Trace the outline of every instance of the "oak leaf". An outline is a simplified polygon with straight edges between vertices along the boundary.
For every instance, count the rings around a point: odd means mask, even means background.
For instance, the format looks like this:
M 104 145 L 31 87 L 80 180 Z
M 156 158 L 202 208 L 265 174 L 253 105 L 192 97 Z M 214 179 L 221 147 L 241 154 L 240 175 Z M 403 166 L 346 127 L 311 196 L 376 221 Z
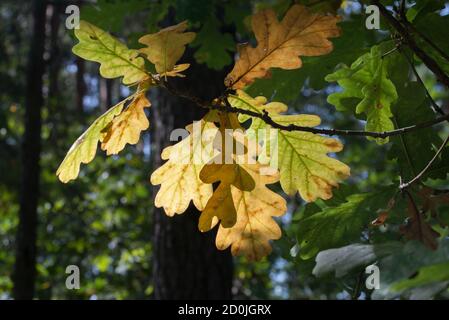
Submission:
M 225 86 L 236 89 L 240 89 L 250 84 L 257 78 L 263 78 L 267 76 L 270 68 L 295 69 L 302 67 L 300 56 L 317 56 L 326 54 L 332 51 L 333 45 L 327 38 L 340 36 L 340 30 L 336 25 L 340 18 L 334 16 L 311 13 L 304 6 L 294 5 L 288 11 L 281 22 L 279 22 L 274 11 L 270 9 L 265 9 L 255 14 L 252 18 L 252 28 L 258 44 L 255 48 L 247 44 L 240 45 L 238 49 L 239 57 L 233 69 L 225 79 Z
M 114 118 L 106 133 L 101 145 L 101 148 L 106 151 L 107 155 L 117 154 L 124 148 L 127 143 L 132 144 L 136 144 L 139 140 L 141 132 L 149 127 L 149 122 L 145 114 L 144 108 L 148 107 L 152 104 L 145 96 L 144 92 L 135 97 L 132 102 L 128 105 L 127 109 L 121 113 L 121 114 Z
M 270 154 L 270 149 L 276 150 L 274 147 L 265 148 L 259 159 L 264 163 L 277 161 L 280 172 L 280 183 L 282 188 L 287 194 L 293 195 L 297 190 L 304 200 L 311 202 L 318 198 L 327 199 L 332 198 L 332 187 L 337 187 L 339 182 L 350 175 L 350 170 L 348 166 L 337 160 L 328 156 L 327 153 L 340 152 L 344 146 L 337 140 L 308 132 L 278 130 L 276 135 L 269 134 L 266 142 L 277 146 L 277 154 Z M 266 98 L 262 97 L 253 98 L 239 89 L 236 95 L 232 95 L 227 99 L 233 107 L 251 110 L 263 114 L 265 110 L 272 119 L 285 125 L 292 123 L 307 127 L 312 127 L 320 124 L 320 117 L 312 115 L 282 115 L 277 112 L 287 110 L 287 106 L 270 103 L 266 104 Z M 270 126 L 254 117 L 250 128 L 261 129 L 270 129 Z M 239 121 L 247 121 L 247 116 L 240 116 Z
M 187 21 L 184 21 L 176 25 L 165 28 L 156 33 L 146 35 L 140 38 L 139 42 L 145 45 L 146 47 L 139 50 L 142 53 L 146 55 L 149 61 L 155 65 L 156 70 L 160 75 L 164 74 L 170 77 L 170 73 L 175 67 L 176 62 L 181 58 L 185 50 L 185 46 L 194 40 L 195 36 L 195 32 L 183 32 L 188 28 Z
M 223 250 L 230 246 L 233 255 L 244 255 L 250 260 L 258 260 L 271 252 L 270 240 L 280 239 L 281 230 L 272 217 L 283 215 L 286 211 L 286 202 L 281 196 L 267 188 L 265 184 L 271 184 L 279 181 L 279 174 L 278 170 L 256 162 L 256 156 L 259 150 L 251 145 L 256 143 L 251 140 L 243 132 L 234 132 L 234 139 L 246 147 L 243 153 L 234 152 L 233 157 L 234 164 L 217 164 L 213 163 L 206 165 L 200 173 L 200 177 L 203 182 L 212 183 L 221 182 L 210 199 L 200 217 L 199 228 L 202 232 L 208 231 L 220 223 L 216 239 L 216 245 L 218 249 Z
M 79 29 L 75 29 L 75 36 L 79 39 L 79 43 L 74 46 L 71 51 L 82 58 L 100 63 L 100 74 L 106 78 L 112 78 L 123 77 L 123 84 L 131 84 L 139 82 L 149 77 L 144 68 L 144 59 L 138 56 L 140 52 L 130 49 L 120 41 L 101 29 L 85 21 L 80 21 Z
M 201 131 L 197 133 L 194 130 L 195 123 L 186 127 L 190 135 L 176 144 L 168 147 L 164 149 L 161 156 L 163 160 L 168 160 L 165 164 L 153 172 L 151 176 L 151 183 L 154 185 L 162 185 L 156 196 L 155 201 L 155 207 L 163 207 L 167 215 L 171 216 L 182 213 L 186 210 L 191 200 L 199 211 L 203 210 L 212 194 L 212 185 L 201 181 L 199 175 L 200 171 L 204 166 L 213 156 L 213 149 L 207 147 L 212 145 L 218 130 L 216 126 L 211 122 L 203 120 L 196 122 Z
M 232 227 L 236 222 L 237 214 L 232 197 L 231 191 L 233 186 L 240 190 L 250 191 L 255 188 L 254 181 L 246 170 L 240 165 L 235 163 L 231 164 L 220 164 L 213 163 L 205 165 L 200 174 L 200 179 L 205 183 L 213 183 L 220 182 L 206 206 L 201 214 L 199 221 L 199 228 L 202 232 L 209 231 L 215 224 L 218 219 L 223 227 Z
M 135 94 L 118 103 L 94 121 L 92 125 L 75 141 L 57 170 L 56 174 L 61 182 L 65 183 L 76 178 L 79 173 L 81 163 L 87 164 L 94 159 L 96 153 L 98 142 L 103 140 L 104 136 L 104 130 L 110 125 L 114 118 L 122 112 L 126 102 L 134 98 Z
M 366 131 L 382 132 L 393 130 L 394 126 L 392 119 L 393 115 L 391 111 L 391 106 L 397 101 L 398 97 L 395 85 L 389 78 L 387 64 L 382 55 L 383 48 L 379 46 L 374 46 L 369 53 L 362 56 L 358 59 L 349 67 L 345 66 L 341 68 L 333 73 L 326 76 L 326 81 L 336 81 L 343 89 L 343 91 L 334 93 L 328 96 L 328 102 L 333 105 L 340 111 L 346 111 L 352 107 L 348 107 L 346 104 L 354 99 L 359 101 L 355 108 L 355 114 L 366 113 Z M 383 144 L 388 142 L 389 138 L 377 138 L 367 137 L 371 140 L 375 140 L 379 144 Z
M 425 220 L 424 212 L 420 211 L 410 196 L 408 199 L 408 206 L 407 212 L 409 219 L 406 224 L 401 226 L 400 229 L 401 233 L 404 234 L 407 239 L 413 240 L 417 240 L 423 243 L 427 247 L 432 250 L 436 250 L 438 246 L 438 242 L 437 239 L 439 238 L 440 234 L 434 230 L 430 224 Z
M 260 164 L 254 164 L 250 165 L 242 165 L 246 172 L 251 176 L 254 181 L 255 187 L 249 191 L 242 190 L 234 186 L 231 186 L 231 194 L 233 202 L 237 212 L 235 224 L 228 228 L 221 224 L 218 230 L 216 238 L 216 245 L 218 249 L 223 250 L 230 246 L 233 255 L 244 255 L 250 260 L 259 260 L 271 252 L 270 240 L 278 240 L 281 236 L 281 229 L 273 218 L 281 216 L 285 213 L 287 209 L 285 199 L 279 195 L 267 188 L 265 184 L 271 184 L 279 181 L 279 174 L 277 170 L 272 170 L 269 175 L 265 169 L 263 175 L 260 170 L 268 168 Z

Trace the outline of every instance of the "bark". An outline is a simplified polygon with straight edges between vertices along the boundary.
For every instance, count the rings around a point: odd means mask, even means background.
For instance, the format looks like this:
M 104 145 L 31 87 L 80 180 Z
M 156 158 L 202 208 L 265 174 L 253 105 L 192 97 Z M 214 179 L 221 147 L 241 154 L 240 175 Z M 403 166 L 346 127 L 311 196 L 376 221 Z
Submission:
M 45 70 L 43 58 L 45 35 L 46 5 L 44 0 L 34 0 L 33 5 L 33 33 L 30 46 L 26 79 L 25 106 L 25 129 L 22 144 L 21 162 L 22 166 L 19 219 L 16 242 L 16 258 L 14 268 L 13 280 L 14 284 L 13 295 L 15 299 L 32 299 L 34 295 L 34 286 L 36 274 L 36 266 L 37 210 L 39 191 L 39 174 L 40 170 L 39 161 L 41 147 L 40 143 L 41 129 L 41 109 L 43 104 L 42 79 Z
M 232 295 L 233 262 L 229 250 L 223 251 L 217 250 L 215 244 L 215 234 L 216 230 L 205 233 L 201 233 L 198 228 L 199 212 L 192 204 L 185 213 L 170 218 L 166 216 L 162 209 L 154 208 L 154 245 L 153 270 L 155 294 L 155 299 L 230 299 Z M 204 115 L 204 111 L 184 100 L 171 96 L 166 92 L 160 91 L 157 97 L 153 98 L 152 115 L 152 150 L 155 160 L 155 168 L 161 165 L 160 155 L 161 149 L 169 144 L 169 136 L 172 129 L 177 128 L 183 128 L 194 120 L 199 120 Z M 217 96 L 222 92 L 225 73 L 209 70 L 205 66 L 192 63 L 185 79 L 168 81 L 175 82 L 176 87 L 199 97 L 210 99 Z M 188 62 L 194 62 L 193 57 L 188 53 Z
M 102 111 L 103 112 L 104 112 L 109 109 L 112 105 L 112 90 L 113 80 L 109 79 L 100 78 L 100 107 Z
M 84 80 L 85 68 L 85 62 L 82 58 L 78 57 L 77 56 L 76 61 L 77 70 L 76 74 L 77 100 L 77 111 L 81 114 L 85 113 L 84 112 L 84 97 L 86 94 L 86 85 Z

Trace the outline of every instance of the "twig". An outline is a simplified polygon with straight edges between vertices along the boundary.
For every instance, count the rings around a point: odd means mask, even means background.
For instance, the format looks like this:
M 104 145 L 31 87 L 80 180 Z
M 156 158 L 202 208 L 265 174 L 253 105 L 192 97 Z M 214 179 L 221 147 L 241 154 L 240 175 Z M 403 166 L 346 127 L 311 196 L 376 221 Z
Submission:
M 386 52 L 381 55 L 381 59 L 383 59 L 387 56 L 393 53 L 399 49 L 399 47 L 397 44 L 395 47 L 390 50 Z
M 449 62 L 449 55 L 440 48 L 429 38 L 419 30 L 415 28 L 416 27 L 407 20 L 405 20 L 403 21 L 407 28 L 411 30 L 411 31 L 415 33 L 431 46 L 434 50 L 438 52 L 445 60 Z
M 399 9 L 399 13 L 401 17 L 405 17 L 406 2 L 405 0 L 401 0 L 401 1 Z
M 351 298 L 353 299 L 351 300 L 357 300 L 359 297 L 361 292 L 363 281 L 364 274 L 364 270 L 361 270 L 357 277 L 356 284 Z
M 392 27 L 401 35 L 405 42 L 410 48 L 423 62 L 435 75 L 439 81 L 449 88 L 449 78 L 433 58 L 432 58 L 419 47 L 416 42 L 405 27 L 395 18 L 393 16 L 380 2 L 379 0 L 372 0 L 372 3 L 378 7 L 381 13 L 387 20 Z
M 403 149 L 404 155 L 405 153 L 406 160 L 408 164 L 413 175 L 416 175 L 416 173 L 414 165 L 412 160 L 410 154 L 408 147 L 402 135 L 400 136 L 399 137 L 400 143 Z M 398 127 L 398 124 L 395 116 L 393 116 L 393 120 L 396 127 Z
M 432 120 L 401 128 L 389 131 L 379 132 L 375 132 L 359 130 L 349 130 L 335 129 L 319 128 L 300 126 L 293 124 L 285 125 L 275 122 L 267 112 L 260 113 L 249 110 L 234 107 L 230 105 L 226 98 L 223 98 L 213 102 L 205 101 L 197 97 L 191 96 L 176 89 L 171 87 L 167 82 L 159 82 L 159 86 L 164 88 L 174 95 L 188 100 L 205 109 L 214 110 L 231 113 L 238 113 L 248 115 L 252 117 L 261 119 L 267 124 L 276 129 L 287 131 L 296 131 L 307 132 L 332 136 L 334 135 L 351 136 L 362 136 L 378 138 L 383 138 L 400 135 L 421 129 L 433 126 L 442 122 L 449 120 L 449 114 L 436 118 Z
M 427 96 L 431 102 L 432 106 L 433 106 L 434 112 L 437 112 L 442 115 L 445 115 L 444 111 L 441 108 L 435 101 L 430 94 L 430 93 L 424 83 L 424 82 L 418 73 L 414 65 L 412 60 L 408 55 L 406 52 L 402 51 L 402 52 L 406 58 L 406 59 L 419 83 L 421 84 L 425 91 Z
M 413 179 L 406 183 L 403 183 L 399 186 L 401 190 L 404 190 L 417 181 L 419 181 L 436 160 L 443 150 L 446 145 L 449 141 L 449 135 L 448 135 L 433 157 L 417 176 L 416 175 Z

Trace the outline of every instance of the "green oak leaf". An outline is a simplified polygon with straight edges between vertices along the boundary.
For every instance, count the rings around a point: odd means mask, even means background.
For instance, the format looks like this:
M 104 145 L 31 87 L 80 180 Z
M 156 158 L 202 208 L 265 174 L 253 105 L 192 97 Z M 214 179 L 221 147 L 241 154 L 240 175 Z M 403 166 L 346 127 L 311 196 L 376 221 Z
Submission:
M 324 208 L 323 210 L 308 216 L 298 221 L 298 225 L 296 234 L 300 248 L 300 254 L 301 258 L 306 259 L 312 258 L 320 251 L 336 247 L 347 244 L 359 238 L 364 228 L 376 215 L 376 211 L 384 206 L 394 193 L 394 187 L 384 187 L 375 192 L 354 194 L 347 197 L 345 202 L 337 206 Z
M 392 287 L 392 291 L 401 291 L 409 289 L 426 285 L 449 281 L 449 261 L 441 263 L 427 266 L 425 266 L 418 270 L 418 275 L 410 279 L 405 279 L 396 283 Z M 448 285 L 446 282 L 446 288 Z
M 80 21 L 80 28 L 75 30 L 75 36 L 79 39 L 79 43 L 72 48 L 73 53 L 87 60 L 94 61 L 100 63 L 100 74 L 106 78 L 112 78 L 123 77 L 123 84 L 130 85 L 141 81 L 149 77 L 144 68 L 144 59 L 138 56 L 140 52 L 130 49 L 120 41 L 101 29 L 85 21 Z
M 382 56 L 384 46 L 374 46 L 369 53 L 362 56 L 358 59 L 349 67 L 345 66 L 333 73 L 326 76 L 326 80 L 330 82 L 337 82 L 343 89 L 343 91 L 334 93 L 328 96 L 328 102 L 333 105 L 340 111 L 347 111 L 354 107 L 351 98 L 357 98 L 359 101 L 354 110 L 356 114 L 365 114 L 366 118 L 366 130 L 377 132 L 389 131 L 394 129 L 394 124 L 392 120 L 392 116 L 391 107 L 397 99 L 398 95 L 395 86 L 388 76 L 388 64 Z M 377 143 L 382 144 L 388 142 L 388 138 L 369 138 L 367 139 L 374 139 Z M 348 101 L 352 102 L 348 105 Z
M 407 127 L 422 122 L 429 121 L 435 118 L 435 115 L 431 108 L 431 102 L 426 96 L 426 92 L 423 86 L 417 81 L 410 81 L 408 77 L 409 66 L 403 55 L 399 53 L 395 53 L 390 58 L 390 64 L 389 68 L 392 75 L 391 78 L 396 88 L 398 95 L 398 99 L 395 104 L 393 112 L 393 117 L 396 127 Z M 416 176 L 428 163 L 442 143 L 442 140 L 433 128 L 424 128 L 418 131 L 409 133 L 405 135 L 396 136 L 391 138 L 392 146 L 388 153 L 389 159 L 396 159 L 403 179 L 409 180 Z M 441 170 L 441 165 L 447 158 L 448 152 L 444 151 L 442 159 L 438 159 L 430 169 L 426 173 L 424 177 L 441 178 L 445 178 L 448 170 Z
M 195 59 L 200 63 L 205 63 L 208 67 L 216 70 L 220 70 L 224 67 L 232 63 L 232 59 L 229 52 L 235 52 L 235 45 L 232 36 L 228 33 L 221 33 L 216 19 L 211 17 L 206 21 L 197 35 L 196 39 L 192 45 L 198 48 L 194 55 Z
M 442 51 L 447 54 L 444 58 L 441 53 L 437 51 L 419 36 L 416 36 L 417 41 L 419 46 L 425 50 L 425 52 L 429 54 L 448 75 L 449 73 L 449 44 L 447 40 L 447 31 L 449 27 L 449 16 L 442 16 L 437 13 L 430 13 L 414 20 L 414 27 L 422 34 L 423 34 Z

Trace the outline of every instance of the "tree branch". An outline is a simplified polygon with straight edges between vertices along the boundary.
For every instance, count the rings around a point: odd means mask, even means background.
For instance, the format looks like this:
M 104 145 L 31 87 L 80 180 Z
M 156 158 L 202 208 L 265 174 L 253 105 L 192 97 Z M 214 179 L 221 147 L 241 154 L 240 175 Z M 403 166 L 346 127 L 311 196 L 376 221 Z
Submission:
M 307 132 L 332 136 L 334 135 L 351 136 L 361 136 L 377 138 L 383 138 L 400 135 L 410 132 L 425 128 L 430 127 L 445 121 L 449 121 L 449 114 L 436 118 L 432 120 L 401 128 L 389 131 L 381 132 L 375 132 L 359 130 L 347 130 L 335 129 L 319 128 L 300 126 L 293 124 L 285 125 L 275 122 L 268 113 L 269 112 L 260 113 L 249 110 L 237 108 L 230 105 L 225 96 L 211 102 L 203 100 L 180 91 L 170 86 L 167 82 L 159 81 L 158 85 L 167 90 L 172 94 L 188 100 L 205 109 L 222 111 L 223 112 L 244 114 L 252 117 L 261 119 L 267 124 L 276 129 L 287 131 L 296 131 Z
M 379 0 L 372 0 L 372 3 L 378 7 L 381 13 L 386 19 L 393 28 L 398 32 L 405 42 L 410 48 L 422 61 L 426 65 L 428 69 L 432 71 L 440 82 L 444 84 L 449 89 L 449 78 L 446 74 L 440 67 L 435 60 L 422 50 L 417 44 L 413 37 L 409 33 L 406 27 L 399 21 L 381 4 Z
M 434 50 L 438 52 L 445 60 L 449 62 L 449 55 L 440 48 L 428 37 L 419 30 L 415 28 L 416 27 L 407 20 L 403 20 L 403 22 L 408 29 L 415 33 L 431 46 Z
M 276 129 L 287 131 L 296 131 L 307 132 L 332 136 L 334 135 L 351 136 L 363 136 L 377 138 L 385 138 L 399 135 L 436 125 L 444 121 L 449 121 L 449 114 L 445 114 L 432 98 L 426 88 L 427 96 L 431 99 L 433 106 L 442 116 L 432 120 L 401 128 L 389 131 L 379 132 L 375 132 L 359 130 L 349 130 L 320 128 L 300 126 L 293 124 L 285 125 L 275 122 L 265 110 L 261 113 L 234 107 L 227 102 L 227 93 L 211 102 L 203 100 L 180 91 L 172 87 L 163 79 L 158 79 L 152 78 L 159 86 L 164 88 L 174 95 L 188 100 L 203 108 L 231 113 L 238 113 L 261 119 L 267 124 Z M 439 81 L 449 88 L 449 78 L 442 70 L 436 62 L 421 49 L 417 45 L 414 39 L 410 35 L 406 27 L 399 21 L 377 0 L 373 0 L 372 3 L 378 6 L 381 13 L 403 38 L 410 48 L 437 77 Z M 415 68 L 412 68 L 418 80 L 423 84 L 422 80 L 417 73 Z M 401 9 L 405 8 L 404 2 Z
M 421 85 L 424 89 L 428 98 L 433 106 L 434 112 L 437 112 L 442 115 L 445 115 L 444 111 L 441 108 L 435 101 L 430 94 L 430 93 L 424 83 L 424 82 L 418 73 L 415 67 L 411 58 L 410 58 L 406 52 L 402 51 L 402 52 L 411 68 L 417 80 Z
M 437 151 L 434 156 L 422 170 L 419 174 L 414 177 L 413 179 L 406 183 L 402 183 L 400 186 L 401 191 L 402 190 L 407 188 L 411 185 L 417 181 L 419 181 L 423 176 L 436 160 L 443 150 L 446 145 L 449 141 L 449 134 Z

